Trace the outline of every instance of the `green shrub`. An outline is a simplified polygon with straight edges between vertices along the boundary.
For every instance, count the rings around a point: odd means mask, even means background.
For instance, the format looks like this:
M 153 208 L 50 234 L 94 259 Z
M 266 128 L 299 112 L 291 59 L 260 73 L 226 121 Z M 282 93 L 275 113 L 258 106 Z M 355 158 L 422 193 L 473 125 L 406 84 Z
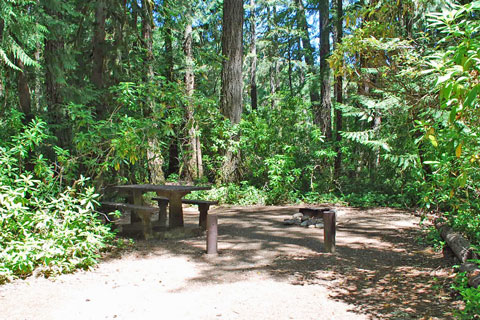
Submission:
M 480 319 L 480 288 L 473 288 L 468 285 L 468 279 L 465 271 L 457 275 L 453 289 L 458 291 L 465 303 L 465 307 L 457 312 L 457 317 L 460 319 Z
M 28 276 L 35 270 L 47 276 L 71 271 L 80 268 L 86 268 L 95 264 L 100 252 L 115 236 L 98 218 L 94 208 L 97 196 L 93 188 L 85 186 L 87 179 L 81 177 L 72 186 L 62 187 L 61 178 L 52 166 L 48 165 L 42 154 L 36 154 L 35 150 L 47 136 L 45 132 L 45 122 L 36 119 L 22 132 L 12 138 L 10 143 L 0 146 L 0 224 L 1 228 L 0 239 L 0 283 L 12 278 Z M 33 168 L 30 172 L 25 170 L 25 164 L 31 164 Z

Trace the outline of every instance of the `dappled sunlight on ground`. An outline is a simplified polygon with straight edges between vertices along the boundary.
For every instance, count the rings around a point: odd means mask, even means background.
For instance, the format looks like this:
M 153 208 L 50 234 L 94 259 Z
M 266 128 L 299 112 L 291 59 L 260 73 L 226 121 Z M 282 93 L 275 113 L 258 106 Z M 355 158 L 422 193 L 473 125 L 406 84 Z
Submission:
M 206 235 L 180 240 L 139 241 L 130 251 L 112 254 L 94 271 L 61 276 L 56 282 L 34 278 L 0 287 L 0 303 L 5 302 L 5 315 L 13 315 L 8 319 L 24 319 L 34 313 L 28 310 L 19 311 L 13 307 L 18 303 L 35 305 L 38 314 L 46 315 L 37 319 L 96 319 L 100 318 L 133 319 L 156 319 L 161 306 L 162 314 L 179 319 L 385 319 L 453 319 L 451 307 L 459 307 L 448 289 L 451 282 L 451 269 L 439 254 L 419 244 L 416 239 L 420 236 L 417 218 L 405 212 L 391 209 L 370 209 L 338 208 L 336 254 L 323 253 L 323 229 L 283 225 L 283 220 L 298 211 L 298 206 L 278 207 L 214 207 L 211 211 L 219 215 L 219 255 L 205 255 Z M 198 225 L 198 213 L 188 208 L 185 212 L 186 226 Z M 59 301 L 53 309 L 47 301 Z M 45 301 L 36 299 L 40 292 Z

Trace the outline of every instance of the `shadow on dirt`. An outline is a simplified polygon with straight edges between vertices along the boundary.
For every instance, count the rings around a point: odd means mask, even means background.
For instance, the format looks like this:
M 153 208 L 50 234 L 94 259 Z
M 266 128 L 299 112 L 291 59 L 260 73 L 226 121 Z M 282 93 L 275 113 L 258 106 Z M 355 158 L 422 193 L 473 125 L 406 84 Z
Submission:
M 219 220 L 219 242 L 220 254 L 216 257 L 205 256 L 205 237 L 180 240 L 141 242 L 137 245 L 139 255 L 161 255 L 166 252 L 187 256 L 195 261 L 206 265 L 199 276 L 188 280 L 197 283 L 217 283 L 247 280 L 255 273 L 262 273 L 279 281 L 287 281 L 295 285 L 321 285 L 328 288 L 332 299 L 345 302 L 351 305 L 354 312 L 366 314 L 373 319 L 451 319 L 452 298 L 447 288 L 450 282 L 446 263 L 441 256 L 416 243 L 421 231 L 412 225 L 396 226 L 395 221 L 408 221 L 413 218 L 408 214 L 386 209 L 373 214 L 350 208 L 338 219 L 336 255 L 323 253 L 323 230 L 283 226 L 282 221 L 297 211 L 297 207 L 251 207 L 247 208 L 218 208 Z M 192 216 L 191 221 L 195 221 L 196 216 Z

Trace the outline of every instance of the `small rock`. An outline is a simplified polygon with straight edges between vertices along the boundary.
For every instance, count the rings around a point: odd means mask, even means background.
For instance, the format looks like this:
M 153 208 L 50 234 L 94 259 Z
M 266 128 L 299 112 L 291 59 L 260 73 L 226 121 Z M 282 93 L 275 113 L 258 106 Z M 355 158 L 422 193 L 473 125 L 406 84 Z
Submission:
M 305 216 L 305 215 L 301 217 L 301 221 L 303 221 L 301 222 L 309 220 L 311 218 L 309 216 Z
M 296 213 L 293 215 L 293 219 L 300 219 L 304 216 L 303 213 Z
M 315 224 L 313 220 L 306 220 L 302 222 L 301 225 L 301 226 L 308 227 L 312 225 L 316 225 Z
M 315 227 L 318 228 L 323 228 L 324 226 L 324 224 L 322 223 L 319 223 L 315 224 Z
M 283 224 L 286 225 L 294 225 L 295 223 L 295 219 L 284 219 Z
M 314 228 L 317 226 L 314 224 L 310 225 L 309 224 L 308 228 Z

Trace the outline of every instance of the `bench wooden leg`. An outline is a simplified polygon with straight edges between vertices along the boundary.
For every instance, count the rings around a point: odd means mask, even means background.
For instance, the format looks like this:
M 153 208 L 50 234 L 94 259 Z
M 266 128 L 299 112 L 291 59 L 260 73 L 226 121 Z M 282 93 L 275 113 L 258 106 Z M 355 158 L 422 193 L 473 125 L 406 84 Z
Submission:
M 198 204 L 199 212 L 199 226 L 203 229 L 205 230 L 207 227 L 207 216 L 210 205 L 208 204 Z

